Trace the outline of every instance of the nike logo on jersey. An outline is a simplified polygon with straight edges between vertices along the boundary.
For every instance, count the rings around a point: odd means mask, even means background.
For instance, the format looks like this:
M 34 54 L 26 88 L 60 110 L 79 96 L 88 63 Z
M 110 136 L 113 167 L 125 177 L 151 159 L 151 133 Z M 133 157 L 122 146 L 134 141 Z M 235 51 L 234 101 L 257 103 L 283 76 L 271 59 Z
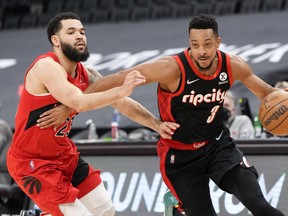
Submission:
M 215 138 L 217 141 L 220 140 L 221 136 L 222 138 L 223 131 L 222 129 L 222 131 L 218 137 L 215 137 Z
M 188 85 L 196 82 L 200 79 L 198 78 L 199 79 L 191 80 L 191 82 L 188 78 L 187 83 Z

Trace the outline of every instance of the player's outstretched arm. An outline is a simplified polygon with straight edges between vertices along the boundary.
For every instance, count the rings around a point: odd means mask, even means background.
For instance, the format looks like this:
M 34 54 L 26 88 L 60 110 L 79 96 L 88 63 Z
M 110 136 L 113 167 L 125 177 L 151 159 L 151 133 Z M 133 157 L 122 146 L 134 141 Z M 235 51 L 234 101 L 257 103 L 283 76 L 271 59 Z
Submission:
M 76 111 L 69 107 L 61 104 L 45 112 L 40 115 L 38 120 L 37 121 L 37 126 L 41 129 L 49 128 L 49 127 L 53 126 L 56 128 L 64 123 L 71 113 L 76 113 Z M 102 79 L 103 77 L 98 71 L 93 68 L 89 67 L 86 68 L 87 72 L 89 81 L 89 85 L 93 83 L 98 80 Z M 84 90 L 84 93 L 86 93 L 86 90 Z
M 155 131 L 159 133 L 162 138 L 167 139 L 172 139 L 172 135 L 173 135 L 175 130 L 181 126 L 177 123 L 173 122 L 163 122 L 160 120 L 142 105 L 136 101 L 128 97 L 125 98 L 120 100 L 119 100 L 113 104 L 113 107 L 119 110 L 122 114 L 126 116 L 132 120 Z
M 59 64 L 57 65 L 53 60 L 43 59 L 40 65 L 40 60 L 36 63 L 31 72 L 34 79 L 37 79 L 37 84 L 43 86 L 42 89 L 46 88 L 48 92 L 52 94 L 54 98 L 63 104 L 73 109 L 78 112 L 82 112 L 95 109 L 104 107 L 113 103 L 117 100 L 125 97 L 130 95 L 133 91 L 135 87 L 144 83 L 145 83 L 145 77 L 141 75 L 139 71 L 133 71 L 128 74 L 127 75 L 124 82 L 121 86 L 110 89 L 106 91 L 95 93 L 88 94 L 84 94 L 81 90 L 69 82 L 67 80 L 67 75 L 63 68 Z M 34 86 L 29 86 L 32 88 Z

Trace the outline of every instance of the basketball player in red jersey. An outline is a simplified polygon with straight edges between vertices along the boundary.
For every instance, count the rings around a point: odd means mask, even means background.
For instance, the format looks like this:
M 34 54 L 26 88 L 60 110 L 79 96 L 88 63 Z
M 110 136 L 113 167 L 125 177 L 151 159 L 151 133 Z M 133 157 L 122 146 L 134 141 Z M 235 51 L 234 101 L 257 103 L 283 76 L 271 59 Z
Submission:
M 60 13 L 50 20 L 47 30 L 49 40 L 53 47 L 52 51 L 39 56 L 28 69 L 25 75 L 24 86 L 16 116 L 15 131 L 12 144 L 7 154 L 7 164 L 9 172 L 19 186 L 37 205 L 40 209 L 56 216 L 90 216 L 94 215 L 101 216 L 113 216 L 115 212 L 111 199 L 104 187 L 100 177 L 100 171 L 94 169 L 80 157 L 75 144 L 67 137 L 76 113 L 103 107 L 114 103 L 119 104 L 117 108 L 126 110 L 129 116 L 135 116 L 138 122 L 151 128 L 170 139 L 172 132 L 177 128 L 177 124 L 167 122 L 163 123 L 137 103 L 126 97 L 130 95 L 135 87 L 145 82 L 145 78 L 137 71 L 133 71 L 125 76 L 125 81 L 118 87 L 99 93 L 84 94 L 83 92 L 93 80 L 93 75 L 88 73 L 80 61 L 85 61 L 89 55 L 85 30 L 79 18 L 75 13 Z M 57 127 L 51 127 L 44 129 L 37 128 L 37 120 L 40 114 L 56 106 L 61 103 L 76 111 L 71 113 L 63 124 Z
M 235 80 L 239 80 L 261 100 L 270 93 L 279 90 L 266 83 L 254 74 L 249 65 L 238 56 L 229 54 L 218 50 L 221 40 L 218 34 L 218 22 L 210 15 L 200 15 L 192 18 L 189 24 L 189 41 L 190 47 L 175 56 L 167 56 L 155 61 L 151 61 L 103 78 L 88 87 L 92 91 L 102 91 L 122 84 L 126 75 L 133 70 L 140 71 L 146 78 L 146 84 L 158 81 L 158 105 L 160 114 L 163 121 L 178 122 L 181 126 L 176 130 L 171 139 L 160 138 L 157 145 L 158 154 L 160 158 L 160 168 L 163 179 L 170 190 L 180 203 L 179 210 L 183 210 L 187 216 L 212 216 L 216 215 L 211 199 L 209 189 L 209 179 L 211 179 L 223 190 L 233 194 L 251 211 L 254 216 L 283 216 L 284 214 L 270 205 L 265 199 L 257 180 L 258 175 L 256 169 L 248 164 L 243 154 L 236 146 L 235 142 L 230 136 L 229 130 L 223 122 L 222 117 L 224 96 Z M 175 209 L 174 215 L 184 215 Z

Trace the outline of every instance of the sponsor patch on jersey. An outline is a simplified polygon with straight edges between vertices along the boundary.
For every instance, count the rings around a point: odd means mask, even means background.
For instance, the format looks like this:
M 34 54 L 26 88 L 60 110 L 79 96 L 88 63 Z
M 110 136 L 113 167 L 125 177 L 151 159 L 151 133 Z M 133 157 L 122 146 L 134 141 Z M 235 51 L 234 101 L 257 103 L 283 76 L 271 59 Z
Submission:
M 219 75 L 219 80 L 221 80 L 217 83 L 220 85 L 227 83 L 228 83 L 228 76 L 226 72 L 221 72 Z

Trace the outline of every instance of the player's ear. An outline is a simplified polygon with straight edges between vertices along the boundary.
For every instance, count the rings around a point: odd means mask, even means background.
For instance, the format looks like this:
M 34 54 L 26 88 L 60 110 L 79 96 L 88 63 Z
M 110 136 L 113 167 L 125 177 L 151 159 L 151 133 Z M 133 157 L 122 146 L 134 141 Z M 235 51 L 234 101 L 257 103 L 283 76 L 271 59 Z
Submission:
M 221 37 L 219 35 L 216 40 L 217 44 L 217 48 L 219 48 L 221 41 Z
M 60 45 L 59 37 L 56 35 L 52 35 L 51 37 L 51 41 L 53 45 L 53 46 L 57 47 L 61 46 Z

